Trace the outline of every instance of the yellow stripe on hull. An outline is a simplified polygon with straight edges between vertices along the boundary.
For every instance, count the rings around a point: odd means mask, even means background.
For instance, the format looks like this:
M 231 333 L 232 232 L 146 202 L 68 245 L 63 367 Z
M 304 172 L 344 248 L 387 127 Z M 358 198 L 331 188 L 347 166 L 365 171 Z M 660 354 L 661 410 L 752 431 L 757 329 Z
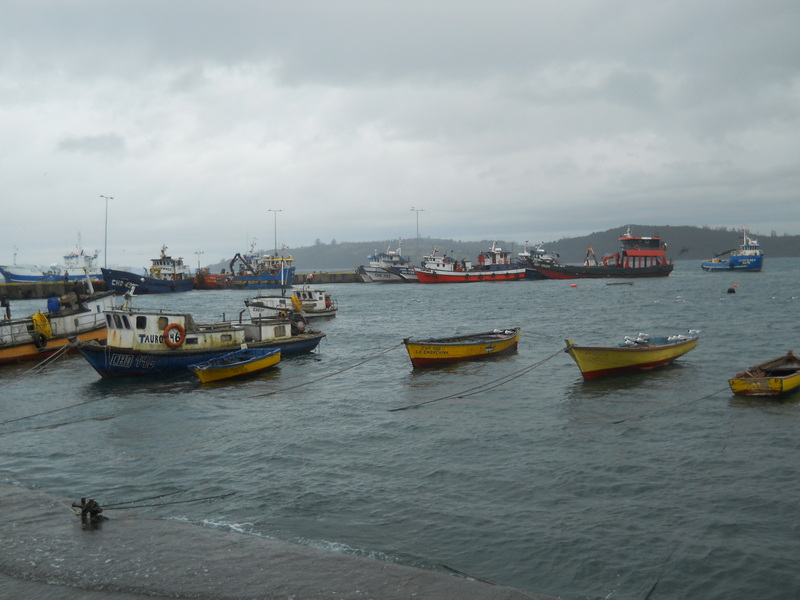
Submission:
M 800 373 L 788 377 L 736 378 L 729 380 L 729 384 L 731 389 L 734 394 L 746 396 L 767 396 L 769 397 L 783 395 L 797 390 L 800 386 Z
M 219 368 L 192 369 L 194 373 L 202 383 L 206 383 L 245 376 L 254 374 L 278 364 L 281 359 L 281 354 L 280 352 L 249 362 L 236 364 Z
M 108 329 L 104 325 L 103 327 L 92 331 L 83 332 L 70 337 L 48 338 L 45 346 L 41 349 L 37 348 L 33 342 L 0 348 L 0 364 L 5 363 L 14 363 L 32 360 L 39 360 L 48 357 L 69 344 L 71 339 L 76 339 L 80 341 L 96 341 L 102 344 L 106 342 Z
M 429 343 L 406 341 L 406 347 L 413 366 L 426 366 L 471 360 L 511 352 L 517 348 L 520 333 L 518 329 L 512 337 L 505 336 L 496 340 L 483 340 L 479 343 L 466 342 L 456 343 L 433 342 Z
M 629 371 L 650 369 L 668 364 L 697 346 L 699 338 L 692 338 L 677 343 L 660 346 L 622 347 L 583 347 L 575 346 L 571 340 L 566 340 L 567 346 L 566 352 L 573 358 L 586 380 L 601 376 Z

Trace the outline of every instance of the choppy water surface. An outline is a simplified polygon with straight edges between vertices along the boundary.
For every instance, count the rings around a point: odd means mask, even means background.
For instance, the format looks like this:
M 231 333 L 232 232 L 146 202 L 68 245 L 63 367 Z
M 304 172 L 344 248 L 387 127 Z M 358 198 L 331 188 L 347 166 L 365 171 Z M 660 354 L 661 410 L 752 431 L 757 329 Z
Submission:
M 254 380 L 201 386 L 190 374 L 149 380 L 104 381 L 77 355 L 33 376 L 25 374 L 31 365 L 2 368 L 0 478 L 66 498 L 92 497 L 106 505 L 181 491 L 168 501 L 234 494 L 200 503 L 178 503 L 137 509 L 151 516 L 190 520 L 264 536 L 433 569 L 446 565 L 492 582 L 569 599 L 622 598 L 658 598 L 789 599 L 800 592 L 796 561 L 800 548 L 798 453 L 800 403 L 740 399 L 730 395 L 726 379 L 741 368 L 799 349 L 800 279 L 797 259 L 771 259 L 761 274 L 703 273 L 695 261 L 680 262 L 670 278 L 619 285 L 587 280 L 460 285 L 329 285 L 340 306 L 339 316 L 318 324 L 328 334 L 317 354 L 283 361 L 277 369 Z M 701 328 L 701 344 L 673 366 L 649 373 L 585 383 L 563 348 L 566 336 L 581 344 L 617 342 L 630 333 L 672 334 Z M 508 358 L 414 371 L 400 342 L 407 336 L 438 336 L 512 326 L 523 327 L 519 353 Z M 251 291 L 197 292 L 136 298 L 137 306 L 181 308 L 204 320 L 236 317 Z M 19 301 L 12 305 L 15 316 L 36 311 L 45 301 Z M 419 408 L 394 412 L 390 409 L 433 400 Z

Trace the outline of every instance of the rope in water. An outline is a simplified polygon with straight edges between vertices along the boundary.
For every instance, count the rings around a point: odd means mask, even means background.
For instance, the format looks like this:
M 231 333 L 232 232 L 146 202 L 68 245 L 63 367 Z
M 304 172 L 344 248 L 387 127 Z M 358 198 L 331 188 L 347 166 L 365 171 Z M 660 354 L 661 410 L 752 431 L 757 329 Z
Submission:
M 389 412 L 395 412 L 415 408 L 443 400 L 455 398 L 463 398 L 490 390 L 505 384 L 515 379 L 540 366 L 563 352 L 563 348 L 547 357 L 533 364 L 489 382 L 458 392 L 434 399 L 393 409 L 389 409 Z
M 296 385 L 279 389 L 264 393 L 255 395 L 254 397 L 263 397 L 272 395 L 298 388 L 309 384 L 318 382 L 323 380 L 343 373 L 377 358 L 403 345 L 402 342 L 391 347 L 372 356 L 340 370 L 309 381 L 305 381 Z

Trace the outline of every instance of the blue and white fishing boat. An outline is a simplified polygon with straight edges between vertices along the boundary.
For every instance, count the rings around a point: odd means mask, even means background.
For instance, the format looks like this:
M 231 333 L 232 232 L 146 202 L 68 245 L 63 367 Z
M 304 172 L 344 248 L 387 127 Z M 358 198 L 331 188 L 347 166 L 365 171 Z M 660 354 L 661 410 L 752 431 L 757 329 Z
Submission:
M 360 266 L 356 268 L 357 273 L 361 275 L 363 282 L 394 283 L 417 282 L 418 280 L 409 256 L 402 254 L 402 239 L 397 250 L 388 250 L 384 252 L 376 252 L 368 256 L 369 264 Z
M 292 287 L 295 273 L 294 259 L 290 256 L 278 255 L 277 251 L 272 255 L 263 255 L 255 253 L 255 244 L 252 243 L 249 253 L 243 254 L 237 253 L 231 261 L 229 266 L 232 276 L 230 280 L 231 287 L 250 289 L 286 289 Z
M 122 307 L 106 311 L 105 315 L 108 328 L 106 344 L 88 343 L 78 345 L 79 352 L 102 377 L 110 377 L 157 374 L 175 371 L 188 371 L 190 365 L 204 362 L 247 347 L 280 350 L 282 358 L 313 351 L 325 336 L 323 332 L 308 326 L 307 322 L 296 314 L 270 319 L 262 319 L 239 323 L 227 321 L 207 323 L 197 323 L 191 314 L 157 310 L 131 308 L 129 298 Z
M 732 249 L 716 254 L 714 258 L 701 262 L 701 268 L 706 271 L 743 271 L 756 272 L 761 271 L 763 264 L 764 254 L 757 240 L 749 237 L 745 228 L 742 228 L 743 239 L 741 244 L 738 249 Z M 731 254 L 728 259 L 719 258 L 728 254 Z
M 108 289 L 116 292 L 121 295 L 131 292 L 135 289 L 138 295 L 146 294 L 184 292 L 191 290 L 194 286 L 195 279 L 189 266 L 185 264 L 182 257 L 174 259 L 166 254 L 167 245 L 163 245 L 159 257 L 151 260 L 151 266 L 148 273 L 140 275 L 132 272 L 105 268 L 101 269 L 104 278 Z
M 65 254 L 61 264 L 53 264 L 48 268 L 44 268 L 38 265 L 16 265 L 16 248 L 13 265 L 0 266 L 0 273 L 5 279 L 6 283 L 24 283 L 82 281 L 88 276 L 94 282 L 103 281 L 103 275 L 100 268 L 96 263 L 99 254 L 99 249 L 91 254 L 86 252 L 82 247 L 79 239 L 75 249 Z

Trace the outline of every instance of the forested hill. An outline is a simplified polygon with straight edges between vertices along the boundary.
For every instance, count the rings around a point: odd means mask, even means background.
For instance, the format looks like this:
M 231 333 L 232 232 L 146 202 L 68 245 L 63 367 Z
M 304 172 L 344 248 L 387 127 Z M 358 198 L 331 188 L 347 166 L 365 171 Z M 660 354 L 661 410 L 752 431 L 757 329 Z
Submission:
M 738 247 L 742 239 L 741 231 L 735 228 L 727 229 L 685 226 L 630 225 L 631 235 L 646 236 L 660 236 L 668 246 L 667 257 L 676 260 L 699 260 L 712 257 L 718 253 Z M 339 242 L 333 241 L 329 244 L 319 242 L 312 246 L 295 248 L 288 250 L 294 259 L 298 272 L 321 271 L 347 271 L 368 262 L 367 256 L 376 252 L 398 249 L 399 241 L 395 239 L 365 242 Z M 431 238 L 420 238 L 402 241 L 402 254 L 410 256 L 414 264 L 419 264 L 423 255 L 428 254 L 435 248 L 458 259 L 475 260 L 479 253 L 490 248 L 493 242 L 516 255 L 523 250 L 524 241 L 496 240 L 462 241 Z M 590 246 L 598 257 L 615 252 L 619 249 L 618 238 L 626 232 L 627 224 L 616 228 L 579 237 L 554 240 L 530 240 L 531 244 L 545 241 L 546 250 L 559 253 L 562 261 L 568 263 L 581 263 Z M 759 241 L 767 257 L 783 257 L 800 256 L 800 236 L 777 235 L 751 232 L 751 237 Z M 222 268 L 228 269 L 228 263 L 210 265 L 212 271 L 218 272 Z

